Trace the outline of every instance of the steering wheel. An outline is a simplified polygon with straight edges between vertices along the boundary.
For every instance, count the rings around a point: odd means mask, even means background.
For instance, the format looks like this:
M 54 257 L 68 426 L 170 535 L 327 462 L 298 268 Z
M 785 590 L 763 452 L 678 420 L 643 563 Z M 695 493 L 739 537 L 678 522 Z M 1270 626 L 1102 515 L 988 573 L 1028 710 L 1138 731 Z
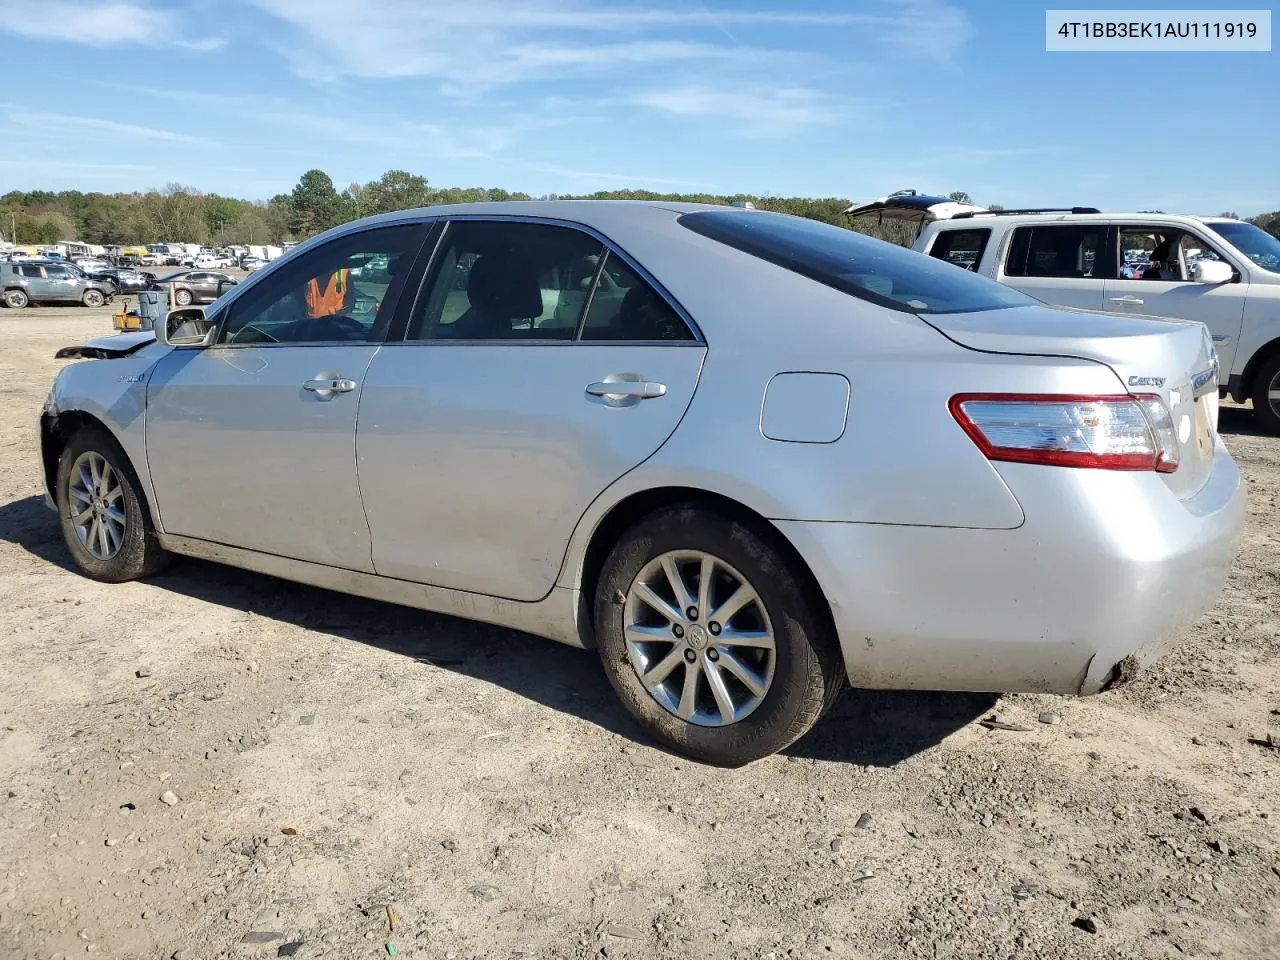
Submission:
M 333 331 L 334 334 L 347 335 L 349 339 L 356 339 L 363 340 L 368 336 L 368 330 L 364 324 L 349 315 L 334 315 L 318 319 L 317 323 Z

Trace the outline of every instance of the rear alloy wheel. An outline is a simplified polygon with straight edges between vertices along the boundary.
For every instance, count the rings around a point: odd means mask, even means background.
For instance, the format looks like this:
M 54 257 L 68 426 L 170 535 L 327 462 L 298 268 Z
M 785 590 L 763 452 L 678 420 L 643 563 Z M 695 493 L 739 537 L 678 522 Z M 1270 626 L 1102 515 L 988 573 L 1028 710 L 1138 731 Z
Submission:
M 1256 417 L 1261 427 L 1271 433 L 1280 434 L 1280 354 L 1269 360 L 1258 373 L 1254 381 L 1253 403 Z
M 82 304 L 86 307 L 101 307 L 105 301 L 104 296 L 101 291 L 94 289 L 90 289 L 85 291 L 82 297 Z
M 812 609 L 807 593 L 772 545 L 741 524 L 690 505 L 661 511 L 641 521 L 626 534 L 604 563 L 596 600 L 596 634 L 605 671 L 626 708 L 655 738 L 694 758 L 721 766 L 740 766 L 783 749 L 809 730 L 844 685 L 844 671 L 838 645 Z
M 4 293 L 3 301 L 6 307 L 16 309 L 25 308 L 29 303 L 29 299 L 27 295 L 23 290 L 14 289 L 9 290 Z
M 175 302 L 180 306 L 189 306 L 193 300 L 193 296 L 190 290 L 180 289 L 175 292 Z
M 120 582 L 150 575 L 166 565 L 171 555 L 160 546 L 141 495 L 138 480 L 118 442 L 99 426 L 86 426 L 74 434 L 60 456 L 56 486 L 56 499 L 63 537 L 78 568 L 91 578 L 109 582 Z

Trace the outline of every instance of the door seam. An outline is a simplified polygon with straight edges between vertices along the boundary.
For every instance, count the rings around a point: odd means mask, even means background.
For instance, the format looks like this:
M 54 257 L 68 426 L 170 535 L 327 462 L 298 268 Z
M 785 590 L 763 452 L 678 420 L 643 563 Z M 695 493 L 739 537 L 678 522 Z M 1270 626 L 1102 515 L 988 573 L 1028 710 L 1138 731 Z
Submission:
M 361 510 L 361 514 L 365 521 L 368 534 L 370 567 L 377 576 L 377 571 L 374 555 L 373 533 L 367 514 L 360 476 L 358 452 L 360 413 L 364 393 L 367 386 L 369 369 L 385 343 L 379 342 L 374 350 L 361 374 L 353 424 L 352 444 L 353 468 Z

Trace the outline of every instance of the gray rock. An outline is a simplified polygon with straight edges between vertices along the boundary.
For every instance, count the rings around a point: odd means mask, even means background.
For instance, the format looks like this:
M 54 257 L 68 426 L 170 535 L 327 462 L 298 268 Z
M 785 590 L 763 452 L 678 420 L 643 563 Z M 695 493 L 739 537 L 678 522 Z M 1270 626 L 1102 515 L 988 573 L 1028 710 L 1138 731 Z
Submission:
M 646 934 L 637 928 L 621 923 L 610 923 L 605 926 L 604 931 L 607 935 L 624 939 L 639 940 L 646 939 Z
M 469 893 L 478 900 L 489 902 L 496 900 L 500 895 L 501 891 L 496 886 L 481 883 L 474 885 L 468 889 Z
M 264 944 L 284 939 L 284 933 L 276 931 L 267 931 L 255 930 L 247 932 L 241 939 L 240 943 L 251 944 Z
M 458 845 L 456 841 L 452 839 L 446 839 L 440 842 L 441 847 L 449 852 L 454 853 L 458 851 Z
M 83 941 L 90 942 L 97 939 L 95 931 L 86 927 L 79 930 L 77 936 Z
M 305 726 L 309 726 L 313 724 L 315 718 L 314 714 L 307 714 L 305 715 L 300 715 L 298 719 L 298 725 Z
M 1039 722 L 1048 725 L 1057 725 L 1061 723 L 1061 715 L 1052 711 L 1044 711 L 1039 714 Z
M 872 823 L 872 818 L 869 812 L 863 812 L 856 822 L 854 829 L 863 830 L 869 829 Z
M 159 798 L 161 802 L 169 806 L 173 806 L 179 803 L 179 799 L 172 791 L 166 790 Z
M 282 944 L 277 948 L 277 957 L 293 957 L 303 945 L 303 941 L 293 941 Z
M 146 678 L 152 676 L 152 668 L 145 666 L 138 668 L 135 672 L 135 676 L 138 678 Z
M 181 949 L 174 952 L 171 957 L 171 960 L 194 960 L 193 954 L 189 951 Z
M 830 849 L 833 853 L 841 853 L 844 843 L 843 838 L 837 837 L 831 840 L 829 845 Z
M 1020 883 L 1012 889 L 1012 894 L 1015 899 L 1021 901 L 1025 901 L 1034 898 L 1039 892 L 1039 888 L 1033 885 L 1024 883 Z

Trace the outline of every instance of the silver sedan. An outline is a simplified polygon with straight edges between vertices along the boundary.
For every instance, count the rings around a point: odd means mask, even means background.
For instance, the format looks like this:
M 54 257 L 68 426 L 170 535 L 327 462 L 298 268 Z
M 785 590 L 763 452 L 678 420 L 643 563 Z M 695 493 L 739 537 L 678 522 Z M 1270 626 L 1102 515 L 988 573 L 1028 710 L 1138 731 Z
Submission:
M 1218 388 L 1214 347 L 1202 325 L 1052 308 L 961 269 L 833 226 L 755 210 L 668 203 L 531 202 L 436 207 L 354 222 L 310 240 L 204 308 L 175 310 L 157 333 L 124 334 L 61 351 L 88 361 L 61 370 L 44 409 L 41 435 L 47 487 L 70 553 L 86 575 L 110 582 L 147 576 L 179 553 L 386 601 L 479 619 L 598 651 L 624 707 L 659 741 L 706 762 L 738 766 L 784 748 L 811 728 L 844 687 L 1092 693 L 1129 679 L 1211 603 L 1222 585 L 1244 511 L 1241 477 L 1216 432 Z

